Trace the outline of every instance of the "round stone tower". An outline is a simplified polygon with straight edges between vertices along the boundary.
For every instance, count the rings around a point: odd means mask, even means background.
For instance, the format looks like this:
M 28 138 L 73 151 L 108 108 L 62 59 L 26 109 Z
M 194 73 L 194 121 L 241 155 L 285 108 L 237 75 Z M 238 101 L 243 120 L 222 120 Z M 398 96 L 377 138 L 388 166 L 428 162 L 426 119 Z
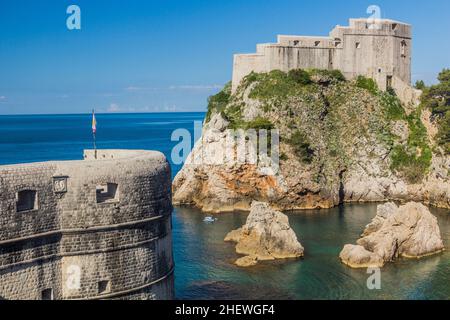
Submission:
M 51 162 L 6 166 L 0 166 L 0 298 L 8 299 L 174 299 L 173 264 L 171 233 L 171 180 L 170 167 L 163 154 L 149 151 L 105 150 L 94 151 L 89 150 L 84 153 L 84 161 Z

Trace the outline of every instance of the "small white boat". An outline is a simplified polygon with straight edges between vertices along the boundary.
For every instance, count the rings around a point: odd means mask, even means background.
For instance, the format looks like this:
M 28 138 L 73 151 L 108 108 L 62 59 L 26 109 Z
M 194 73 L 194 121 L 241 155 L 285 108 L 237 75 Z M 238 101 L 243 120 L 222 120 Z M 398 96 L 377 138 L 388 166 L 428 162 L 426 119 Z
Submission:
M 209 217 L 205 217 L 203 221 L 209 223 L 213 223 L 218 220 L 217 219 L 217 218 L 212 217 L 208 216 Z

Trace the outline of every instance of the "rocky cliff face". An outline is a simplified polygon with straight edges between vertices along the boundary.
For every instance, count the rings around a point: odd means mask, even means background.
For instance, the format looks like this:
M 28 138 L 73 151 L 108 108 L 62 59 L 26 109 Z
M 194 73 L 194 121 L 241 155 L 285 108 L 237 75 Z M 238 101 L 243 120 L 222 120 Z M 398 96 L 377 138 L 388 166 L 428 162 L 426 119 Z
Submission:
M 393 200 L 416 201 L 450 209 L 450 157 L 434 144 L 435 128 L 427 110 L 403 106 L 392 92 L 379 92 L 372 80 L 362 78 L 351 82 L 347 81 L 337 72 L 295 70 L 288 74 L 278 71 L 265 74 L 251 74 L 245 78 L 233 96 L 229 86 L 211 99 L 201 140 L 197 143 L 182 169 L 175 178 L 173 186 L 175 204 L 191 204 L 209 212 L 220 212 L 238 210 L 248 210 L 253 200 L 264 201 L 281 210 L 321 208 L 329 208 L 344 202 L 360 202 Z M 278 128 L 280 137 L 279 168 L 273 165 L 273 160 L 266 156 L 261 156 L 256 163 L 238 161 L 234 156 L 237 152 L 236 148 L 228 147 L 227 142 L 233 135 L 229 129 L 252 129 L 257 130 Z M 249 142 L 250 150 L 258 148 L 258 143 Z M 225 155 L 227 160 L 219 161 Z

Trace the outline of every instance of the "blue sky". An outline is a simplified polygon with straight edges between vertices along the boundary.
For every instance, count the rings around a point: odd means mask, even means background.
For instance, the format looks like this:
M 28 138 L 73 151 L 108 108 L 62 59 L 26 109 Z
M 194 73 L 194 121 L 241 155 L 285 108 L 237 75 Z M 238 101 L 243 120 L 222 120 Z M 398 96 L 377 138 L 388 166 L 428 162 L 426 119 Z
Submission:
M 94 108 L 100 112 L 136 112 L 205 111 L 207 98 L 231 78 L 233 53 L 254 52 L 256 43 L 274 41 L 277 34 L 326 35 L 337 24 L 346 25 L 349 17 L 367 17 L 366 8 L 374 3 L 381 8 L 382 16 L 410 23 L 414 26 L 413 78 L 432 82 L 441 68 L 450 67 L 450 20 L 448 16 L 450 5 L 448 0 L 413 1 L 399 0 L 368 1 L 358 0 L 337 1 L 276 0 L 115 0 L 0 0 L 0 114 L 49 113 L 85 113 Z M 74 3 L 81 8 L 81 30 L 69 31 L 66 26 L 66 8 Z

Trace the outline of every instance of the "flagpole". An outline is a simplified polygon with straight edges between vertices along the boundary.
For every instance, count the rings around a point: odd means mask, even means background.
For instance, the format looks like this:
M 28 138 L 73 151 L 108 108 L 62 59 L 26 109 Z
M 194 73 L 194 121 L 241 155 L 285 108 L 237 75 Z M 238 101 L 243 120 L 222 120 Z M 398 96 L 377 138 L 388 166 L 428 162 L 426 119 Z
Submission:
M 95 159 L 97 159 L 97 154 L 96 139 L 96 135 L 94 131 L 93 133 L 93 138 L 94 150 L 95 154 L 93 155 L 95 155 Z

